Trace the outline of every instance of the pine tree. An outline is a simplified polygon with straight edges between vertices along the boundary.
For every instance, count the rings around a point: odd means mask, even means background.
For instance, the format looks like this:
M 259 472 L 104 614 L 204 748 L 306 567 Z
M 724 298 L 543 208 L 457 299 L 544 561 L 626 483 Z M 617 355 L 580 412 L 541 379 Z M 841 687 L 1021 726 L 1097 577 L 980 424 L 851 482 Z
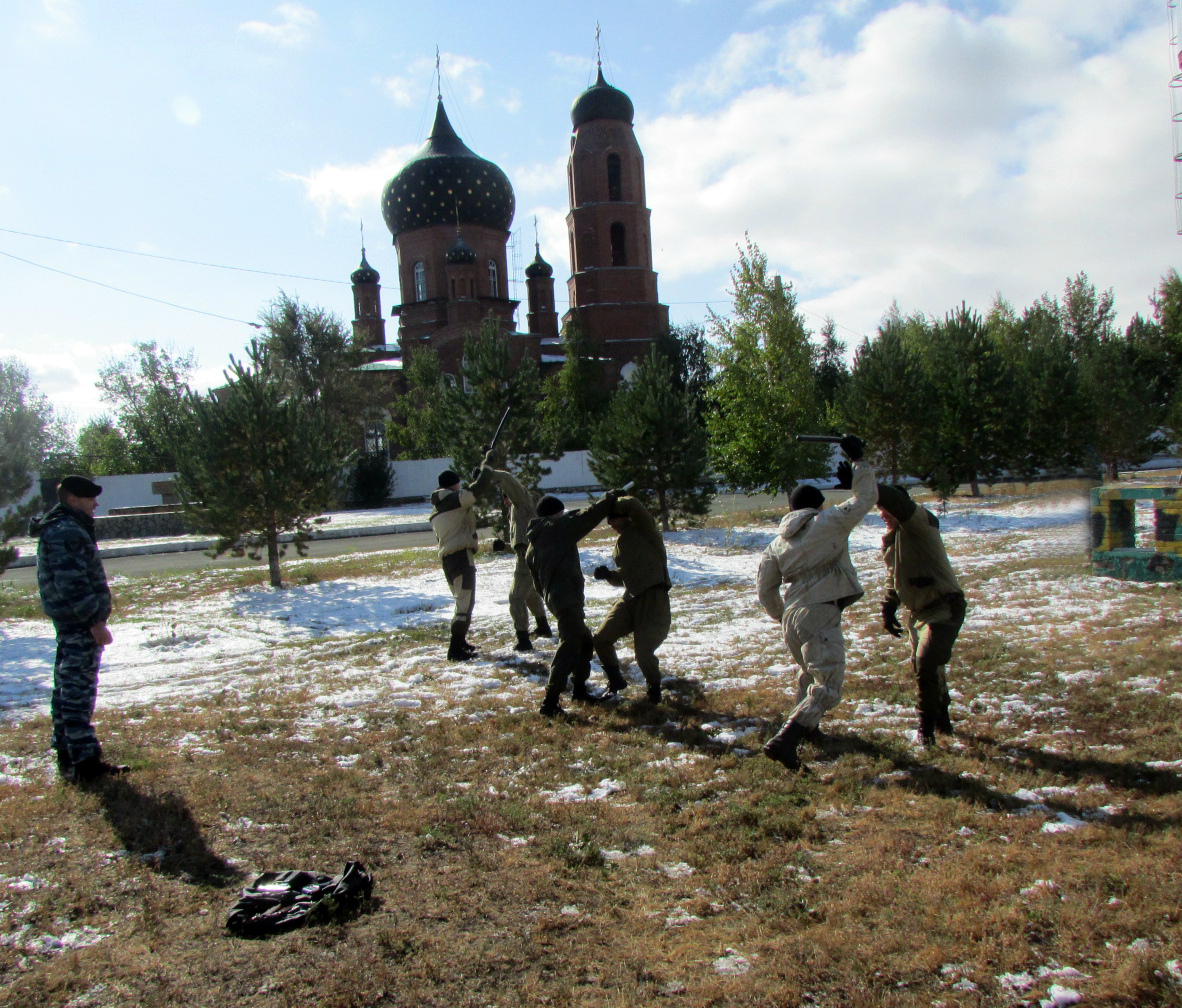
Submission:
M 827 411 L 832 411 L 842 398 L 851 375 L 845 361 L 846 345 L 836 336 L 836 321 L 831 317 L 827 317 L 819 334 L 820 342 L 817 352 L 815 375 L 818 396 Z
M 942 497 L 950 496 L 961 483 L 969 482 L 973 496 L 979 495 L 981 480 L 992 481 L 1003 471 L 1006 458 L 1006 436 L 1013 378 L 999 350 L 989 337 L 983 318 L 963 305 L 932 325 L 922 337 L 919 354 L 933 406 L 932 422 L 925 433 L 915 441 L 909 468 Z
M 922 316 L 903 317 L 895 309 L 882 321 L 875 339 L 865 338 L 856 351 L 852 369 L 833 411 L 840 429 L 855 432 L 864 439 L 876 463 L 895 480 L 909 472 L 908 463 L 928 421 L 931 399 L 923 369 L 917 356 L 914 330 L 924 330 L 926 324 Z
M 360 440 L 360 423 L 368 399 L 365 375 L 355 369 L 364 361 L 364 348 L 340 319 L 326 309 L 306 304 L 280 290 L 279 296 L 259 315 L 265 334 L 260 341 L 267 351 L 268 366 L 274 368 L 276 377 L 295 394 L 318 405 L 328 416 L 343 447 L 354 448 Z
M 748 238 L 731 273 L 733 306 L 731 319 L 712 312 L 708 320 L 716 348 L 712 354 L 715 370 L 707 422 L 715 471 L 730 485 L 745 491 L 788 492 L 802 478 L 822 476 L 827 472 L 829 453 L 824 446 L 795 442 L 794 434 L 819 432 L 825 419 L 815 391 L 813 349 L 791 285 L 768 273 L 766 255 Z
M 250 344 L 247 363 L 232 358 L 226 374 L 229 386 L 204 395 L 190 393 L 186 401 L 188 419 L 172 443 L 177 461 L 177 486 L 185 512 L 198 529 L 218 536 L 213 556 L 228 552 L 257 559 L 265 550 L 271 586 L 281 588 L 279 561 L 287 546 L 279 541 L 280 534 L 294 532 L 293 544 L 300 556 L 305 555 L 315 518 L 333 503 L 344 456 L 334 421 L 319 403 L 294 392 L 278 375 L 280 370 L 265 347 L 257 341 Z
M 677 518 L 696 525 L 708 513 L 714 489 L 708 475 L 708 438 L 697 412 L 695 398 L 689 388 L 679 386 L 675 365 L 661 349 L 654 345 L 629 382 L 622 383 L 612 395 L 603 418 L 592 434 L 590 468 L 602 485 L 619 487 L 635 481 L 636 487 L 632 492 L 654 511 L 663 529 L 668 530 Z
M 543 437 L 558 452 L 587 449 L 592 430 L 606 402 L 603 362 L 592 355 L 590 346 L 576 318 L 564 325 L 562 337 L 564 360 L 558 373 L 546 381 L 540 413 Z

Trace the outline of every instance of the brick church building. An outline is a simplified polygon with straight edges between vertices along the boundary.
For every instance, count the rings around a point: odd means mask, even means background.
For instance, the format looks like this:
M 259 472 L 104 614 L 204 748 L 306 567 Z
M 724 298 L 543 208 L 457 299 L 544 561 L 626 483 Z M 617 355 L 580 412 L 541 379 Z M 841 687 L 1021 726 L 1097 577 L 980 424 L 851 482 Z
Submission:
M 483 319 L 493 317 L 510 343 L 515 363 L 528 356 L 538 361 L 544 375 L 560 368 L 563 358 L 552 268 L 542 257 L 539 246 L 524 271 L 527 300 L 524 332 L 516 321 L 519 302 L 511 298 L 507 249 L 516 201 L 509 179 L 499 167 L 470 150 L 454 130 L 439 97 L 433 126 L 424 146 L 385 186 L 381 209 L 397 252 L 400 301 L 390 312 L 397 321 L 396 343 L 388 343 L 381 303 L 380 275 L 364 258 L 351 276 L 354 298 L 354 334 L 380 358 L 364 366 L 366 370 L 397 370 L 418 349 L 430 347 L 438 353 L 444 372 L 459 374 L 465 337 L 477 332 Z M 567 282 L 570 306 L 561 323 L 578 323 L 585 336 L 589 353 L 603 361 L 605 387 L 614 387 L 668 325 L 668 307 L 658 302 L 657 276 L 652 267 L 650 211 L 646 204 L 643 157 L 633 129 L 633 103 L 624 92 L 606 83 L 600 66 L 595 83 L 576 98 L 571 110 L 573 132 L 568 166 L 569 210 L 567 220 L 571 276 Z

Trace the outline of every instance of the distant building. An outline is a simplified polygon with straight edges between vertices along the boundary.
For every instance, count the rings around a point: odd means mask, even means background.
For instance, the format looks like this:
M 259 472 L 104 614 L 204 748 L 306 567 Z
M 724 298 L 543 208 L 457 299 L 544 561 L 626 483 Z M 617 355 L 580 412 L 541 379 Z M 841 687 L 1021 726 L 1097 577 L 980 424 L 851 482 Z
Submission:
M 515 206 L 514 190 L 502 169 L 470 150 L 452 128 L 440 97 L 431 131 L 422 149 L 385 185 L 381 209 L 397 253 L 400 300 L 389 314 L 398 319 L 396 344 L 388 343 L 381 306 L 379 276 L 363 255 L 361 265 L 352 275 L 354 298 L 354 334 L 376 354 L 366 370 L 396 370 L 418 349 L 430 347 L 438 353 L 444 372 L 458 374 L 462 363 L 464 339 L 492 316 L 509 342 L 515 363 L 528 356 L 538 361 L 544 375 L 557 369 L 563 361 L 552 269 L 535 243 L 535 257 L 524 270 L 527 301 L 525 332 L 517 329 L 518 302 L 510 297 L 507 248 Z M 595 83 L 575 99 L 571 112 L 573 132 L 568 170 L 570 209 L 567 219 L 572 275 L 568 281 L 570 306 L 561 323 L 581 326 L 590 353 L 604 362 L 604 386 L 615 387 L 628 364 L 645 356 L 654 338 L 668 327 L 668 307 L 659 303 L 651 253 L 650 214 L 645 198 L 643 158 L 632 128 L 633 104 L 625 93 L 607 84 L 600 69 Z

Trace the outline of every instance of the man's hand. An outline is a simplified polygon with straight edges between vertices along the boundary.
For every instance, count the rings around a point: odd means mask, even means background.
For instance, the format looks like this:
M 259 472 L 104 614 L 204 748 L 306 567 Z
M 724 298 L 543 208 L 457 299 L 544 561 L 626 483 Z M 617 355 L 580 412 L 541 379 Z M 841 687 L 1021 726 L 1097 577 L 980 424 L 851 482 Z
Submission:
M 625 494 L 623 490 L 612 488 L 605 492 L 604 497 L 614 503 L 622 496 Z
M 883 601 L 881 608 L 883 629 L 894 637 L 899 638 L 903 635 L 903 629 L 897 617 L 899 603 L 891 598 Z
M 91 635 L 95 642 L 101 647 L 109 645 L 113 642 L 113 637 L 106 623 L 95 623 L 90 628 Z
M 491 549 L 493 553 L 498 553 L 506 551 L 507 545 L 504 540 L 498 537 L 493 539 L 491 542 Z
M 839 445 L 842 450 L 851 461 L 858 461 L 863 458 L 865 446 L 863 441 L 859 438 L 852 434 L 848 434 L 840 440 Z
M 834 489 L 842 489 L 847 490 L 852 488 L 852 465 L 847 461 L 844 460 L 839 462 L 836 468 L 835 475 L 837 479 L 837 483 Z
M 607 580 L 610 573 L 609 568 L 605 565 L 600 565 L 593 569 L 593 577 L 597 580 Z

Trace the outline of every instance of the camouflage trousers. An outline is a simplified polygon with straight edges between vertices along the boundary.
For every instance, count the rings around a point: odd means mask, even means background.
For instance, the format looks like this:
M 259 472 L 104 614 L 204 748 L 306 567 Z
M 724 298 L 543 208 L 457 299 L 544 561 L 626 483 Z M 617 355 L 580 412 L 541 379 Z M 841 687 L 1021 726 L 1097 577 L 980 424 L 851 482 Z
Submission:
M 476 569 L 473 551 L 465 549 L 448 554 L 442 558 L 442 568 L 455 602 L 452 621 L 467 625 L 471 619 L 475 598 Z
M 97 693 L 98 675 L 102 646 L 96 643 L 89 630 L 81 630 L 58 628 L 53 687 L 51 697 L 52 747 L 75 763 L 99 755 L 100 748 L 92 722 Z
M 530 632 L 530 614 L 537 625 L 545 625 L 547 621 L 546 610 L 542 599 L 537 591 L 524 557 L 525 551 L 523 546 L 516 554 L 514 574 L 508 598 L 509 611 L 515 632 L 521 634 Z

